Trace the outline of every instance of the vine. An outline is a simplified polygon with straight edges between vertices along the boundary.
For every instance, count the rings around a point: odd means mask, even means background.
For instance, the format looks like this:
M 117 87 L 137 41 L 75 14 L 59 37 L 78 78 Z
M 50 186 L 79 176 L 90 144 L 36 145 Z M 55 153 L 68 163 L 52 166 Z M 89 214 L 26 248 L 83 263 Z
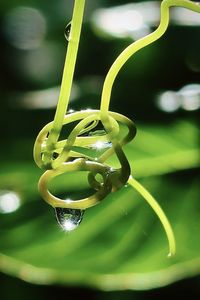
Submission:
M 169 244 L 169 255 L 175 255 L 175 238 L 170 224 L 162 209 L 157 202 L 152 196 L 140 183 L 135 180 L 131 174 L 131 168 L 129 162 L 124 153 L 123 146 L 133 140 L 136 134 L 136 129 L 134 123 L 126 117 L 116 112 L 109 111 L 110 100 L 113 85 L 116 77 L 122 67 L 133 54 L 160 38 L 165 32 L 169 23 L 169 8 L 172 6 L 181 6 L 196 12 L 200 12 L 200 7 L 199 3 L 186 0 L 163 0 L 161 4 L 161 19 L 160 24 L 155 31 L 130 45 L 120 54 L 111 67 L 105 79 L 101 99 L 100 110 L 87 110 L 71 113 L 67 112 L 70 97 L 81 31 L 85 4 L 85 0 L 75 0 L 73 13 L 69 35 L 69 43 L 67 51 L 61 87 L 60 94 L 54 120 L 43 128 L 37 137 L 34 148 L 34 158 L 37 165 L 47 170 L 39 179 L 39 191 L 46 202 L 56 209 L 57 217 L 60 224 L 65 230 L 71 230 L 77 227 L 81 221 L 84 210 L 97 204 L 103 200 L 108 194 L 116 191 L 128 183 L 131 186 L 147 201 L 159 218 L 163 226 L 167 236 Z M 60 199 L 49 192 L 48 187 L 48 183 L 55 177 L 61 174 L 75 171 L 84 171 L 88 173 L 88 182 L 91 188 L 95 190 L 94 195 L 78 200 L 74 201 L 70 199 Z M 74 127 L 71 131 L 66 139 L 61 140 L 61 131 L 64 125 L 68 125 L 71 123 L 75 123 Z M 94 157 L 90 155 L 92 150 L 88 153 L 80 150 L 95 148 L 104 148 L 105 151 L 98 157 Z M 120 167 L 115 169 L 109 165 L 108 160 L 113 154 L 117 157 Z M 89 134 L 101 123 L 104 129 L 95 131 L 95 134 Z M 120 129 L 120 125 L 127 126 L 127 133 L 124 135 Z

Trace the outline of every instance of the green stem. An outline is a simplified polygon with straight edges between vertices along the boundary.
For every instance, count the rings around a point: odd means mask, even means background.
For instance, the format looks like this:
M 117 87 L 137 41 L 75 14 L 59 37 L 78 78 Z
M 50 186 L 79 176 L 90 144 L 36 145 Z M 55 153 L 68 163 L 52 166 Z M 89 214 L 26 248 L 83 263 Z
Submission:
M 173 231 L 169 222 L 165 214 L 162 209 L 159 205 L 158 203 L 152 195 L 137 181 L 131 176 L 129 177 L 128 183 L 145 199 L 152 208 L 160 220 L 160 221 L 162 224 L 167 236 L 169 244 L 169 253 L 168 255 L 169 257 L 174 255 L 176 250 L 175 239 Z
M 60 93 L 58 103 L 52 128 L 49 134 L 47 145 L 51 145 L 57 142 L 59 135 L 63 125 L 63 120 L 67 110 L 70 97 L 74 73 L 78 50 L 82 25 L 84 9 L 85 5 L 85 0 L 75 0 L 74 9 L 71 23 L 71 27 L 68 47 L 66 57 L 63 74 Z
M 168 26 L 169 20 L 169 8 L 172 6 L 181 6 L 200 13 L 200 7 L 199 3 L 195 3 L 191 1 L 187 0 L 164 0 L 161 4 L 161 19 L 159 27 L 152 33 L 137 41 L 128 46 L 117 58 L 111 67 L 105 79 L 102 93 L 101 104 L 100 108 L 102 116 L 103 116 L 108 112 L 113 85 L 117 75 L 123 66 L 131 56 L 141 49 L 152 43 L 160 38 L 165 32 Z

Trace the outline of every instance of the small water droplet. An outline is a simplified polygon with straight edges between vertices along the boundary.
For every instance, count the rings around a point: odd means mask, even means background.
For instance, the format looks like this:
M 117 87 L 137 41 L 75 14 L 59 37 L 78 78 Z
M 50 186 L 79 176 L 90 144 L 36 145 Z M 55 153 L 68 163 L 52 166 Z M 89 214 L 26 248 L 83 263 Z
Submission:
M 64 35 L 67 41 L 71 40 L 70 39 L 71 27 L 71 23 L 72 22 L 68 23 L 66 27 L 65 26 Z
M 83 217 L 84 211 L 82 210 L 77 209 L 59 208 L 55 208 L 56 217 L 59 224 L 61 226 L 63 230 L 67 231 L 71 231 L 77 228 L 81 222 Z

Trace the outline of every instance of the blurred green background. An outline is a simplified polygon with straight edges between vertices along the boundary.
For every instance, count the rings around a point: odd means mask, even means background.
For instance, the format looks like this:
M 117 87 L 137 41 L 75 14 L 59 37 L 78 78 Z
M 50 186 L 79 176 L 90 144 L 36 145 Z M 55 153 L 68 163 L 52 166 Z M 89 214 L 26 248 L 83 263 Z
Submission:
M 171 25 L 163 38 L 138 53 L 128 61 L 121 71 L 115 83 L 112 95 L 111 110 L 122 113 L 135 121 L 138 131 L 136 139 L 124 149 L 131 163 L 133 175 L 149 189 L 161 205 L 172 223 L 177 241 L 177 255 L 171 260 L 167 258 L 167 242 L 161 225 L 149 207 L 133 190 L 127 187 L 110 196 L 101 204 L 87 211 L 80 227 L 75 232 L 68 234 L 62 232 L 56 222 L 53 210 L 41 200 L 37 190 L 37 182 L 42 172 L 35 166 L 32 156 L 34 141 L 40 129 L 53 119 L 57 102 L 67 44 L 63 34 L 65 26 L 70 22 L 74 0 L 44 1 L 8 1 L 2 0 L 0 6 L 1 71 L 0 75 L 1 107 L 0 123 L 1 135 L 0 160 L 0 265 L 1 299 L 48 299 L 53 293 L 58 299 L 74 297 L 94 299 L 164 299 L 176 295 L 197 299 L 200 292 L 200 258 L 199 147 L 198 125 L 200 102 L 200 15 L 181 9 L 172 9 Z M 106 0 L 87 0 L 86 9 L 70 105 L 70 109 L 76 110 L 99 107 L 103 81 L 113 61 L 122 50 L 133 41 L 154 30 L 159 22 L 159 2 Z M 86 187 L 81 175 L 73 174 L 69 178 L 61 177 L 55 183 L 53 189 L 57 194 L 80 195 Z

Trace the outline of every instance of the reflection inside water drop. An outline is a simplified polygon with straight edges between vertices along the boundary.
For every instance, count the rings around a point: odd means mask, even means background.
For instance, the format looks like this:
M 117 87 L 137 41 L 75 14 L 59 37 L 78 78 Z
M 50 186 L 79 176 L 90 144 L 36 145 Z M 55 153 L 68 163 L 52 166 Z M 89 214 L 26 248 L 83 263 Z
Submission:
M 77 209 L 59 208 L 55 208 L 56 217 L 59 224 L 62 228 L 63 230 L 67 231 L 71 231 L 77 228 L 81 222 L 83 217 L 84 211 L 82 210 Z
M 64 33 L 64 35 L 67 41 L 71 40 L 70 39 L 71 25 L 71 21 L 70 24 L 69 22 L 65 28 Z

